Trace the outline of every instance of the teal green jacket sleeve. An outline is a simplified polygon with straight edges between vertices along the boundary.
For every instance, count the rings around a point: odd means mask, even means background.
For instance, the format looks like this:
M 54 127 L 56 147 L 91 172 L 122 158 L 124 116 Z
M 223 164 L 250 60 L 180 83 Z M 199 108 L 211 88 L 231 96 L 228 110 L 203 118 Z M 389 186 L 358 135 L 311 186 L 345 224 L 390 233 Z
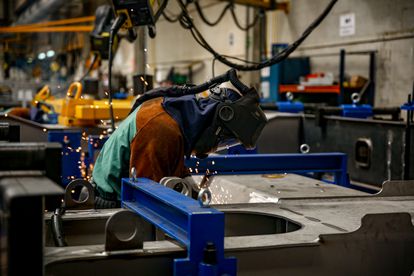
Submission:
M 95 163 L 93 171 L 93 180 L 98 187 L 98 191 L 111 194 L 116 193 L 119 200 L 121 189 L 121 179 L 129 176 L 130 144 L 136 133 L 136 115 L 139 109 L 138 107 L 134 112 L 129 115 L 119 126 L 110 137 L 104 145 Z

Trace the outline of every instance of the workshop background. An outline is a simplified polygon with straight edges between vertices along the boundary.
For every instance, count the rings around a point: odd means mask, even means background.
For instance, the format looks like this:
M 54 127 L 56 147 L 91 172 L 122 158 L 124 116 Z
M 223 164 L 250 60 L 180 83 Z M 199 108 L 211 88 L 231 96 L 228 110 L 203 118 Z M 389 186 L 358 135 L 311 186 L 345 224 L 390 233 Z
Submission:
M 38 0 L 0 0 L 0 275 L 44 275 L 200 275 L 414 275 L 414 0 Z M 193 110 L 208 97 L 212 119 L 205 132 L 194 120 L 205 117 L 179 109 L 182 122 L 171 115 L 171 120 L 188 127 L 176 128 L 183 134 L 196 128 L 200 134 L 198 147 L 216 143 L 217 148 L 204 159 L 198 155 L 182 156 L 189 175 L 185 177 L 166 175 L 160 180 L 140 177 L 128 158 L 136 125 L 131 113 L 136 105 L 154 97 L 180 97 L 189 94 Z M 172 149 L 159 146 L 160 135 L 150 135 L 151 147 L 162 155 Z M 97 177 L 102 175 L 103 186 L 120 188 L 113 193 L 103 193 Z M 241 96 L 236 102 L 227 97 L 229 86 Z M 149 154 L 138 160 L 144 168 L 153 156 Z M 103 153 L 115 153 L 122 152 L 110 163 Z M 107 180 L 105 176 L 122 171 L 118 180 Z M 158 106 L 169 119 L 167 107 Z

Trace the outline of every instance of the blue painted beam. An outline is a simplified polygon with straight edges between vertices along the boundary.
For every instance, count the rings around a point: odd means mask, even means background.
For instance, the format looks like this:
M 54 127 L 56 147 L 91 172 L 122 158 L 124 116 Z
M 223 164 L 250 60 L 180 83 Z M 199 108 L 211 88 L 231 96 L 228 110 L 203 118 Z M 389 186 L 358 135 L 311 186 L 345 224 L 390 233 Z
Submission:
M 209 208 L 201 207 L 197 201 L 192 199 L 164 186 L 145 178 L 138 178 L 137 180 L 123 179 L 121 195 L 122 206 L 135 212 L 182 244 L 187 248 L 187 258 L 174 260 L 174 275 L 236 275 L 237 265 L 236 259 L 232 258 L 224 258 L 224 213 L 220 212 L 213 208 Z M 204 250 L 209 243 L 214 245 L 216 252 L 216 259 L 213 264 L 205 263 Z M 211 268 L 217 274 L 210 274 Z
M 205 159 L 190 158 L 186 160 L 185 164 L 193 174 L 204 174 L 208 171 L 211 174 L 231 175 L 232 174 L 259 174 L 282 173 L 301 173 L 318 172 L 333 173 L 335 176 L 335 183 L 344 186 L 349 186 L 349 180 L 347 174 L 347 156 L 343 153 L 314 153 L 312 154 L 260 154 L 252 155 L 248 154 L 234 155 L 211 155 Z

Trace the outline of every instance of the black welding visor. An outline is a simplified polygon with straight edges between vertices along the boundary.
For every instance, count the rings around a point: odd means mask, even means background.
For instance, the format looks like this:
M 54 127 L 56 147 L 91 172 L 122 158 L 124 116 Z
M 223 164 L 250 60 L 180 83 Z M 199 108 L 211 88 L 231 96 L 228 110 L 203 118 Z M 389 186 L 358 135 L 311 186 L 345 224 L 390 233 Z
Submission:
M 219 144 L 222 145 L 226 143 L 231 143 L 232 138 L 239 140 L 244 147 L 251 149 L 255 147 L 257 140 L 268 120 L 259 105 L 259 97 L 255 89 L 252 88 L 247 91 L 247 93 L 235 101 L 231 102 L 226 101 L 218 105 L 215 116 L 217 121 L 218 126 L 217 133 L 220 141 Z

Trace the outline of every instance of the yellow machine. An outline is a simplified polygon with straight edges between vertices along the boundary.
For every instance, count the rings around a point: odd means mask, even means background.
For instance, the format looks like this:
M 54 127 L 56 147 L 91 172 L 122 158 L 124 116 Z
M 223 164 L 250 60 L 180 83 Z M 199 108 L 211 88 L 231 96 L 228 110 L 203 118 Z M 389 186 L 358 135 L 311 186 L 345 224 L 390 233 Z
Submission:
M 67 126 L 93 126 L 100 123 L 100 121 L 109 119 L 109 104 L 107 100 L 84 99 L 82 96 L 82 84 L 79 82 L 75 82 L 70 85 L 65 99 L 47 99 L 46 102 L 54 107 L 55 112 L 59 114 L 58 119 L 59 124 Z M 125 100 L 113 100 L 112 104 L 114 112 L 114 116 L 116 120 L 121 120 L 127 117 L 131 107 L 131 102 L 133 99 L 132 97 Z M 38 96 L 40 92 L 44 93 L 42 89 L 36 96 L 37 98 Z

